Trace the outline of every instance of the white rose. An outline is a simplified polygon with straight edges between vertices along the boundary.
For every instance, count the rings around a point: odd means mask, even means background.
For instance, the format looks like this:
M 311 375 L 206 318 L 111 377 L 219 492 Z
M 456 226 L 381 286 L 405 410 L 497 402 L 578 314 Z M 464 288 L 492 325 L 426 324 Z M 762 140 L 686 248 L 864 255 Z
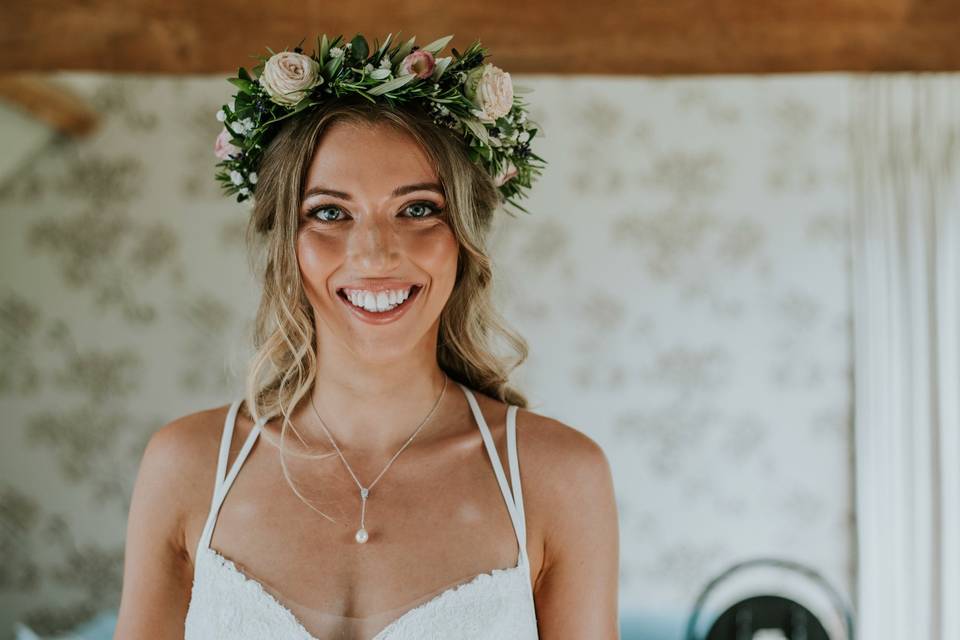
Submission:
M 464 93 L 482 113 L 481 120 L 492 122 L 499 118 L 507 115 L 513 106 L 513 89 L 510 74 L 488 62 L 482 66 L 475 68 L 468 73 L 464 81 Z
M 273 102 L 286 106 L 293 106 L 305 97 L 313 87 L 323 83 L 319 65 L 313 58 L 299 53 L 284 51 L 276 54 L 269 58 L 259 79 L 260 83 L 270 96 Z

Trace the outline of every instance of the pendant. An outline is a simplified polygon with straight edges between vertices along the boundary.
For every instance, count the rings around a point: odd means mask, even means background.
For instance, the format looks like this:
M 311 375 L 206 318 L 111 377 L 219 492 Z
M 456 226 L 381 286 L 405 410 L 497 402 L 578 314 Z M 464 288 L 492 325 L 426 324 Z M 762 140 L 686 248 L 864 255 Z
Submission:
M 364 526 L 365 505 L 369 492 L 369 488 L 365 488 L 361 487 L 360 492 L 362 506 L 361 513 L 361 528 L 356 532 L 355 537 L 356 542 L 360 544 L 366 543 L 370 536 Z

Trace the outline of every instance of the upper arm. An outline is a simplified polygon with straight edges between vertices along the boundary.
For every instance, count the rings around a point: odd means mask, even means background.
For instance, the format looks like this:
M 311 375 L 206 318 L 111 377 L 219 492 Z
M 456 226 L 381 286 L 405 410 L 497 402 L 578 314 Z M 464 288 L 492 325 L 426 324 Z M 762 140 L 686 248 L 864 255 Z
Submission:
M 183 638 L 185 617 L 192 586 L 192 564 L 184 544 L 183 526 L 191 483 L 190 463 L 197 455 L 194 444 L 198 440 L 191 432 L 191 421 L 182 419 L 164 426 L 152 435 L 143 453 L 133 490 L 127 524 L 121 601 L 114 638 L 118 640 L 140 638 Z
M 544 562 L 535 584 L 535 598 L 541 640 L 559 640 L 587 638 L 619 639 L 618 595 L 619 575 L 619 524 L 612 475 L 608 459 L 599 445 L 584 434 L 564 425 L 560 430 L 554 429 L 555 439 L 560 441 L 548 459 L 540 463 L 553 468 L 542 475 L 547 485 L 543 493 L 545 504 Z

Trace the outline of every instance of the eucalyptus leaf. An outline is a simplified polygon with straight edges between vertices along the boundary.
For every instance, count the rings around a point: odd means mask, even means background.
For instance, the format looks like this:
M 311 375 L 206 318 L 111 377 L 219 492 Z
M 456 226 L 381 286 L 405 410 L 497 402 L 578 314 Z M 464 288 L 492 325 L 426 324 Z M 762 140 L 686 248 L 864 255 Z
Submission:
M 433 54 L 439 53 L 449 42 L 453 38 L 452 34 L 436 40 L 428 44 L 421 48 L 421 50 L 428 51 Z
M 326 63 L 324 67 L 323 74 L 325 78 L 332 78 L 340 67 L 343 61 L 344 55 L 331 59 Z
M 376 58 L 379 60 L 387 49 L 392 39 L 393 34 L 391 32 L 386 38 L 383 44 L 379 47 Z
M 452 57 L 447 57 L 434 60 L 436 64 L 435 68 L 431 76 L 431 80 L 438 81 L 452 61 Z
M 476 137 L 484 144 L 489 144 L 489 135 L 484 125 L 474 118 L 464 118 L 463 122 Z
M 417 74 L 406 74 L 395 79 L 379 85 L 370 90 L 368 93 L 372 95 L 380 95 L 401 87 L 405 85 L 415 78 Z
M 393 64 L 399 64 L 410 52 L 415 42 L 415 35 L 409 39 L 409 40 L 399 47 L 399 48 L 392 57 Z

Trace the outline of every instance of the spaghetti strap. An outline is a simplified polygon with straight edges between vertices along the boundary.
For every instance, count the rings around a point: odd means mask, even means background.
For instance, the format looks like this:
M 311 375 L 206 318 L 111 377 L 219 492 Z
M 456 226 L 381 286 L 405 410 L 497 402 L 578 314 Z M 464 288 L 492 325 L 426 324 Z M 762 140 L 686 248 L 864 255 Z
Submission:
M 522 494 L 516 439 L 516 417 L 519 407 L 515 405 L 508 405 L 506 419 L 508 462 L 511 474 L 511 486 L 513 490 L 513 496 L 518 518 L 518 522 L 520 530 L 518 535 L 523 542 L 524 559 L 526 559 L 526 542 L 525 513 Z
M 235 400 L 230 407 L 225 420 L 219 450 L 214 489 L 210 508 L 206 522 L 198 544 L 197 555 L 203 549 L 209 547 L 218 514 L 226 496 L 266 420 L 262 418 L 256 422 L 248 435 L 228 473 L 226 466 L 238 411 L 243 399 L 242 397 Z
M 518 564 L 526 564 L 527 560 L 525 525 L 523 521 L 522 504 L 515 501 L 507 482 L 505 473 L 488 426 L 480 410 L 479 405 L 471 390 L 461 383 L 457 383 L 463 390 L 470 406 L 476 422 L 480 431 L 510 516 L 518 543 Z M 515 452 L 514 457 L 510 462 L 511 471 L 517 470 L 511 477 L 518 491 L 519 476 Z M 510 420 L 511 409 L 515 416 L 515 408 L 511 405 L 508 409 L 508 458 L 510 447 Z

